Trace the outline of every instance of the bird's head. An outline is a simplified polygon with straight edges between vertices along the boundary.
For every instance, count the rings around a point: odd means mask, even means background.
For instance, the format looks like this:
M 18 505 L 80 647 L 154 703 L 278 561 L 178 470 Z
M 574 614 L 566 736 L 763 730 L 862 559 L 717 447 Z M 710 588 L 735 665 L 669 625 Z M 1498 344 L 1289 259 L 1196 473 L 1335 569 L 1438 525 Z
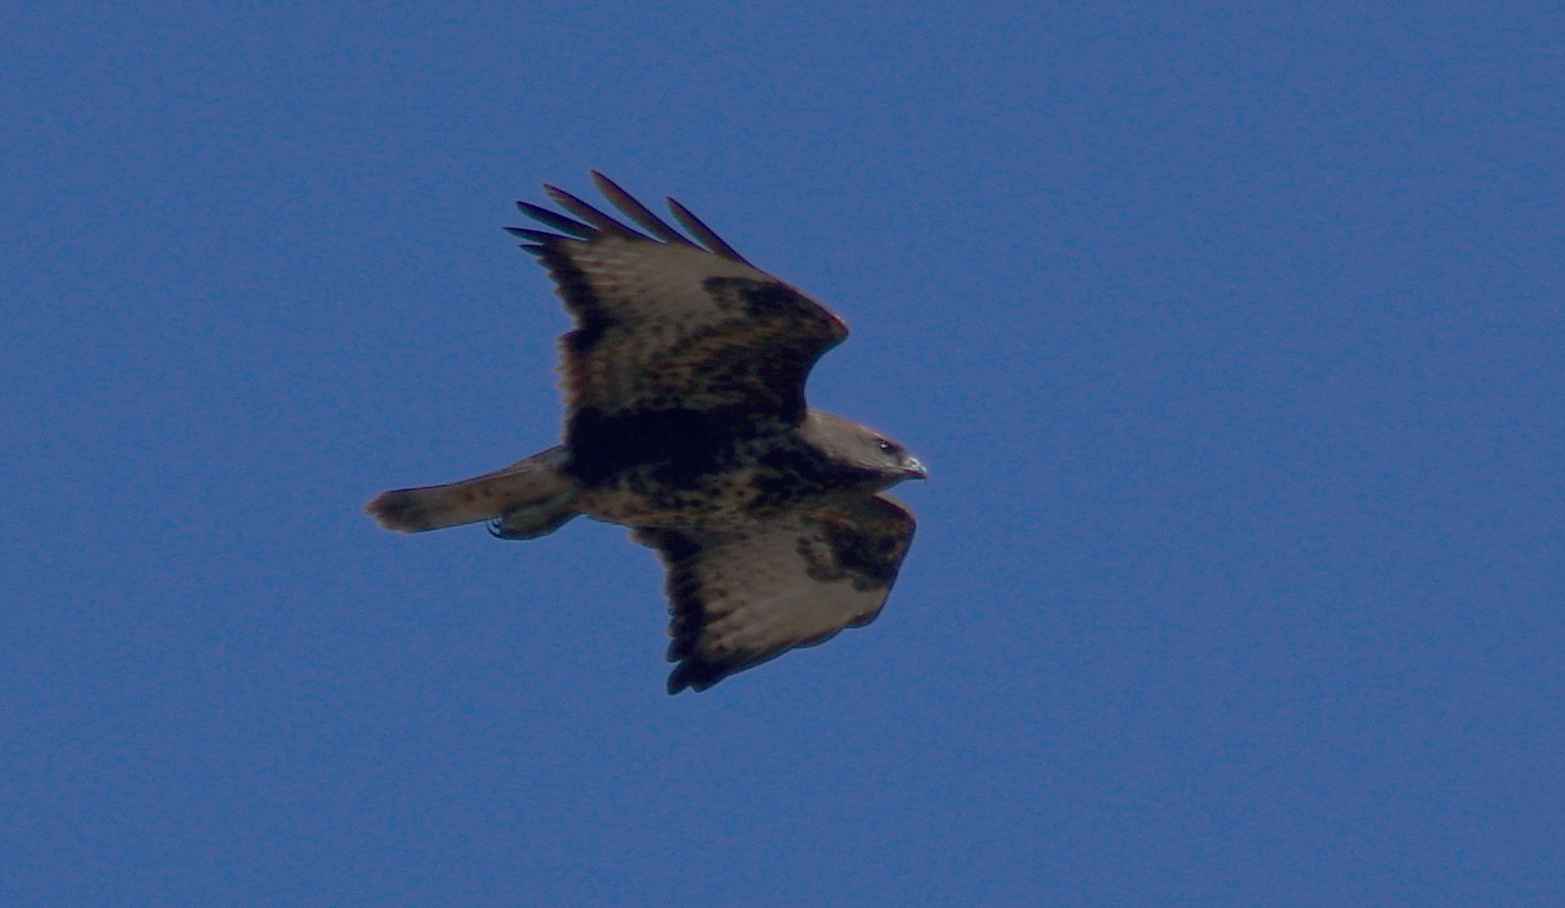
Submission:
M 924 465 L 898 442 L 866 426 L 830 414 L 812 410 L 803 428 L 805 435 L 837 465 L 846 471 L 864 478 L 867 484 L 879 491 L 908 479 L 927 479 L 928 473 Z

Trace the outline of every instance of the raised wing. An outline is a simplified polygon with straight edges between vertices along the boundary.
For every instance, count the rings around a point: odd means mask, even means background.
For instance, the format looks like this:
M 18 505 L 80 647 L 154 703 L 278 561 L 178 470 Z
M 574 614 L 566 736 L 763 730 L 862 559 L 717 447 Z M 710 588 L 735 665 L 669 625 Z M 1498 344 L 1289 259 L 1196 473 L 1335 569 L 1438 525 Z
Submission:
M 759 665 L 793 648 L 821 644 L 844 628 L 869 624 L 881 611 L 914 535 L 915 520 L 908 510 L 886 495 L 877 495 L 837 502 L 822 510 L 756 523 L 746 528 L 720 532 L 642 528 L 634 532 L 635 541 L 658 549 L 667 570 L 667 589 L 671 617 L 668 659 L 679 663 L 668 679 L 668 693 L 708 688 L 729 675 Z
M 576 451 L 625 441 L 649 425 L 688 425 L 708 432 L 713 425 L 740 432 L 748 422 L 799 421 L 805 410 L 804 387 L 808 372 L 822 354 L 847 336 L 845 323 L 808 296 L 755 267 L 680 204 L 668 200 L 675 217 L 702 245 L 697 245 L 599 173 L 592 174 L 603 194 L 647 233 L 640 232 L 563 190 L 546 185 L 548 195 L 574 218 L 519 201 L 521 212 L 555 231 L 506 228 L 547 266 L 577 327 L 561 338 L 566 405 L 566 443 Z

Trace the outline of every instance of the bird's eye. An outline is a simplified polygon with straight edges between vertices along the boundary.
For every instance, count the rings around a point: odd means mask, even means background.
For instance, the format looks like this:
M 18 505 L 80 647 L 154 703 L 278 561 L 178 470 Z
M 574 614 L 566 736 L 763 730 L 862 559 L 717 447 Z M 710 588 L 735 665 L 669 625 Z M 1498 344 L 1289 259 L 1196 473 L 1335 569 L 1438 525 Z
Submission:
M 891 442 L 883 438 L 880 438 L 876 440 L 877 447 L 883 452 L 889 453 L 895 450 L 896 446 Z

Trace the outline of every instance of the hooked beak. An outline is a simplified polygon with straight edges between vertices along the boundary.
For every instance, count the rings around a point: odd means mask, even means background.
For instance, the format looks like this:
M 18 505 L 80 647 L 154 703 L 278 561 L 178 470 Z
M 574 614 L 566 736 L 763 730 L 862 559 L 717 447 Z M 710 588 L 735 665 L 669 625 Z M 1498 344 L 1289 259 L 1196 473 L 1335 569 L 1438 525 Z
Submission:
M 928 478 L 928 470 L 917 458 L 909 456 L 903 461 L 903 469 L 907 476 L 907 478 L 924 480 Z

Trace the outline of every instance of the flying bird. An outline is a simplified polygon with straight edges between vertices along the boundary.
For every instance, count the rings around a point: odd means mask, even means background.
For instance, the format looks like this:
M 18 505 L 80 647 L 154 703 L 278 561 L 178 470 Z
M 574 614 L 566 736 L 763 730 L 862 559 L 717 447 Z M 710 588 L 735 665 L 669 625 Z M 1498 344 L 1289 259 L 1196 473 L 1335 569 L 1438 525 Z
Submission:
M 675 199 L 667 202 L 683 234 L 595 170 L 596 187 L 638 230 L 556 186 L 544 191 L 568 215 L 520 201 L 520 211 L 549 230 L 506 227 L 548 270 L 575 325 L 559 342 L 566 412 L 563 442 L 492 473 L 455 483 L 382 492 L 366 508 L 385 528 L 413 533 L 486 520 L 498 538 L 520 540 L 548 535 L 578 514 L 629 527 L 635 541 L 657 550 L 666 568 L 670 623 L 668 692 L 701 691 L 730 675 L 875 619 L 883 607 L 914 535 L 915 517 L 883 491 L 903 480 L 927 478 L 926 468 L 897 442 L 865 426 L 807 406 L 804 385 L 815 361 L 849 334 L 845 322 L 803 292 L 754 266 Z

